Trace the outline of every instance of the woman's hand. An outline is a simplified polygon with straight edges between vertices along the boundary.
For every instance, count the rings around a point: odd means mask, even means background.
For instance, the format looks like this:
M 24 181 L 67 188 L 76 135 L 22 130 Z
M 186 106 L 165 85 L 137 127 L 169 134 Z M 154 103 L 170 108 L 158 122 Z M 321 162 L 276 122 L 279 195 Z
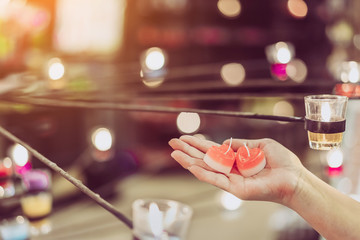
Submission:
M 245 144 L 250 148 L 259 148 L 264 151 L 267 163 L 264 169 L 254 176 L 248 177 L 243 177 L 234 167 L 229 175 L 225 175 L 214 170 L 206 164 L 203 160 L 206 152 L 212 145 L 220 145 L 209 140 L 204 140 L 191 136 L 185 135 L 177 139 L 170 140 L 169 144 L 174 150 L 171 155 L 175 160 L 200 180 L 214 185 L 229 192 L 242 199 L 247 200 L 263 200 L 277 202 L 286 205 L 291 199 L 297 187 L 299 178 L 304 168 L 296 155 L 276 141 L 269 139 L 249 140 L 233 139 L 231 146 L 236 153 L 238 148 Z M 230 141 L 226 140 L 224 143 L 229 145 Z

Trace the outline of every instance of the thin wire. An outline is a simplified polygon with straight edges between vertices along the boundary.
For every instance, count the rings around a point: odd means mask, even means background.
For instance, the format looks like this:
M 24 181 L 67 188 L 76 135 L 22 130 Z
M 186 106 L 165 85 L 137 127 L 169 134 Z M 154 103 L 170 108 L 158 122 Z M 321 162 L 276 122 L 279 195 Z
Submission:
M 192 112 L 190 113 L 206 114 L 210 115 L 227 116 L 255 119 L 268 120 L 290 122 L 305 122 L 305 119 L 302 117 L 280 116 L 274 115 L 266 115 L 248 112 L 214 110 L 183 108 L 161 106 L 147 105 L 128 104 L 120 103 L 98 102 L 71 101 L 65 100 L 41 99 L 31 98 L 14 98 L 13 102 L 24 103 L 38 106 L 55 107 L 79 108 L 88 109 L 97 109 L 112 110 L 135 111 L 150 112 L 169 113 Z
M 120 220 L 127 226 L 132 229 L 133 226 L 132 221 L 125 216 L 115 208 L 115 207 L 95 193 L 86 186 L 79 180 L 75 178 L 58 166 L 53 162 L 44 156 L 29 145 L 5 129 L 0 125 L 0 134 L 6 137 L 12 141 L 21 145 L 26 148 L 29 152 L 47 166 L 64 177 L 64 178 L 70 182 L 86 195 L 96 202 L 99 205 L 112 214 Z

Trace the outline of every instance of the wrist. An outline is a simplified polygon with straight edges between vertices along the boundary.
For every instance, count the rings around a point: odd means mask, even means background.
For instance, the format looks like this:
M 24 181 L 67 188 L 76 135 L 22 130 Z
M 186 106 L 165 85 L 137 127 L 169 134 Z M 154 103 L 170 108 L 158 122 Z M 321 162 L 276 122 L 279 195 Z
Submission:
M 290 208 L 292 208 L 293 205 L 299 197 L 303 194 L 307 180 L 308 171 L 305 167 L 301 166 L 301 167 L 296 170 L 298 171 L 293 172 L 292 176 L 288 179 L 290 179 L 288 183 L 288 191 L 282 195 L 280 199 L 280 203 Z

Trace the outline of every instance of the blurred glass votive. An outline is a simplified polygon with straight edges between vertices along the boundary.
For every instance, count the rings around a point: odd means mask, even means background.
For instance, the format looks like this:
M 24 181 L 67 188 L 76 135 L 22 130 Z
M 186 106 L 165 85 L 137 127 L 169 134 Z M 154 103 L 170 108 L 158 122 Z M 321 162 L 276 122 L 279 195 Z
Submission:
M 310 148 L 318 150 L 329 150 L 340 146 L 345 128 L 345 124 L 346 120 L 345 118 L 346 110 L 348 99 L 346 96 L 330 95 L 312 95 L 304 97 L 305 103 L 306 116 L 305 119 L 305 128 L 308 133 L 309 144 Z
M 29 171 L 23 175 L 23 182 L 25 190 L 25 194 L 21 199 L 21 205 L 24 215 L 31 221 L 35 221 L 40 220 L 50 215 L 52 208 L 51 180 L 50 172 L 47 170 L 39 169 Z
M 43 219 L 35 221 L 30 221 L 30 230 L 31 236 L 35 236 L 44 235 L 50 233 L 52 229 L 52 224 L 49 218 L 43 218 Z
M 23 240 L 30 239 L 30 235 L 29 224 L 28 220 L 22 216 L 16 216 L 16 217 L 5 219 L 1 221 L 0 222 L 0 239 L 5 240 Z
M 15 187 L 14 183 L 12 179 L 5 179 L 1 180 L 0 178 L 0 201 L 3 198 L 7 198 L 12 197 L 14 196 L 16 191 L 15 192 Z
M 181 240 L 186 239 L 187 232 L 191 219 L 193 211 L 191 207 L 176 201 L 160 199 L 139 199 L 134 201 L 132 206 L 133 216 L 133 232 L 134 240 Z

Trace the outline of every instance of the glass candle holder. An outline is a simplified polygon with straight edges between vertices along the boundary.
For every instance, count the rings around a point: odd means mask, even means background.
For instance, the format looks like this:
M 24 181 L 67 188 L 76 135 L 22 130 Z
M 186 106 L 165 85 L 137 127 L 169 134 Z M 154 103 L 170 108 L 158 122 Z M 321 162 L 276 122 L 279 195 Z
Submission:
M 25 194 L 21 199 L 21 205 L 24 215 L 31 221 L 35 221 L 40 220 L 50 215 L 52 208 L 51 180 L 51 176 L 49 170 L 39 169 L 34 170 L 27 171 L 22 177 L 25 190 Z
M 31 236 L 36 236 L 45 235 L 51 232 L 52 230 L 52 223 L 50 219 L 51 218 L 43 218 L 43 219 L 35 221 L 31 221 L 30 224 L 30 230 Z
M 133 216 L 133 230 L 134 240 L 177 240 L 186 239 L 187 230 L 193 213 L 192 208 L 189 206 L 173 200 L 155 199 L 138 199 L 132 204 Z
M 6 180 L 0 179 L 0 201 L 3 198 L 7 198 L 12 197 L 14 196 L 16 192 L 15 185 L 12 179 L 4 179 Z
M 22 216 L 16 216 L 16 217 L 5 219 L 0 222 L 0 239 L 7 240 L 26 240 L 30 238 L 30 236 L 29 223 L 27 219 Z
M 345 129 L 345 125 L 346 119 L 345 117 L 348 98 L 344 96 L 332 95 L 313 95 L 304 97 L 305 103 L 306 116 L 305 119 L 305 128 L 308 133 L 309 144 L 310 148 L 318 150 L 329 150 L 340 146 Z

